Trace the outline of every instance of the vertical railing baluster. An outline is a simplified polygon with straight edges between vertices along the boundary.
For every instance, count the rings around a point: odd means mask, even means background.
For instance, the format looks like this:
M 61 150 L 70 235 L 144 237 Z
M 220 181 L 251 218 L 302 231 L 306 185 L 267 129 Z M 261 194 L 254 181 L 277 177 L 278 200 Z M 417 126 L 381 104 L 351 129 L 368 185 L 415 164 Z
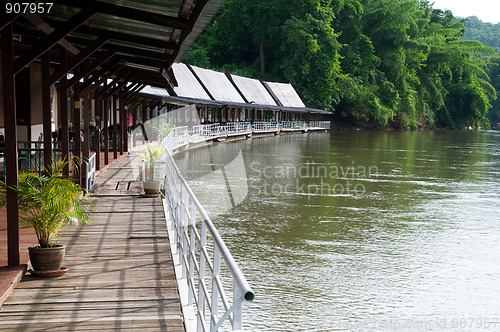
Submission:
M 192 282 L 194 281 L 194 265 L 196 262 L 195 250 L 196 246 L 196 238 L 195 234 L 196 224 L 196 206 L 193 202 L 192 206 L 192 210 L 191 223 L 189 227 L 191 227 L 190 234 L 190 247 L 189 260 L 188 283 L 189 292 L 188 297 L 188 305 L 193 305 L 193 286 Z
M 210 327 L 211 331 L 214 328 L 218 321 L 218 314 L 219 294 L 219 290 L 217 282 L 217 278 L 219 277 L 220 273 L 220 264 L 221 260 L 220 253 L 218 246 L 214 243 L 213 263 L 212 286 L 211 312 L 211 316 Z
M 235 305 L 232 316 L 232 329 L 235 330 L 242 330 L 242 319 L 243 299 L 243 295 L 241 290 L 239 286 L 234 279 L 233 284 L 233 305 Z
M 183 209 L 182 230 L 182 249 L 183 247 L 182 254 L 183 259 L 182 262 L 182 278 L 186 278 L 187 273 L 187 269 L 186 262 L 189 248 L 187 246 L 187 229 L 190 223 L 188 210 L 189 204 L 189 198 L 188 194 L 185 189 L 182 196 L 183 206 L 182 211 Z
M 200 247 L 199 264 L 198 297 L 198 331 L 202 331 L 203 327 L 202 325 L 205 325 L 205 307 L 206 309 L 205 300 L 205 293 L 203 287 L 203 283 L 205 279 L 205 272 L 206 266 L 205 262 L 206 258 L 203 253 L 203 248 L 206 247 L 207 227 L 204 220 L 202 220 L 200 237 L 201 237 Z

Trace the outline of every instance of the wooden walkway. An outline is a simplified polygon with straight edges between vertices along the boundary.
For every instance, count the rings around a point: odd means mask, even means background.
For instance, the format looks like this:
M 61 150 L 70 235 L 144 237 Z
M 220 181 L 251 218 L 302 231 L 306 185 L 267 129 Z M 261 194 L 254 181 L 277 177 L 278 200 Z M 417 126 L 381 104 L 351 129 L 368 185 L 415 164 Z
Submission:
M 62 331 L 127 330 L 156 331 L 185 331 L 163 210 L 159 198 L 143 198 L 137 195 L 138 191 L 129 161 L 129 157 L 125 156 L 97 177 L 98 196 L 93 199 L 96 210 L 90 224 L 80 229 L 73 227 L 65 229 L 60 241 L 67 246 L 65 264 L 70 270 L 65 276 L 51 279 L 41 279 L 26 275 L 0 309 L 0 330 L 17 331 L 46 331 L 51 329 Z M 126 181 L 127 189 L 120 188 Z

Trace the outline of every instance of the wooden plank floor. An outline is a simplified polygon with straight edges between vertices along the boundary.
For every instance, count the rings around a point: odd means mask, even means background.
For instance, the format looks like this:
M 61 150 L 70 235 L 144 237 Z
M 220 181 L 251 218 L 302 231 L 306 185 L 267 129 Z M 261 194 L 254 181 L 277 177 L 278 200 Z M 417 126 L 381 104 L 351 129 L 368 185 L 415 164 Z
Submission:
M 120 189 L 113 195 L 103 195 L 94 197 L 96 211 L 90 224 L 80 229 L 69 227 L 64 231 L 60 241 L 67 246 L 65 264 L 70 270 L 65 276 L 51 279 L 41 279 L 26 275 L 0 309 L 0 330 L 17 331 L 46 331 L 52 329 L 60 331 L 131 330 L 152 331 L 185 331 L 176 281 L 162 206 L 159 198 L 143 198 L 133 192 L 119 195 Z M 113 182 L 136 180 L 123 175 L 130 172 L 128 157 L 124 157 L 97 178 L 97 182 L 109 184 L 106 194 L 113 186 Z

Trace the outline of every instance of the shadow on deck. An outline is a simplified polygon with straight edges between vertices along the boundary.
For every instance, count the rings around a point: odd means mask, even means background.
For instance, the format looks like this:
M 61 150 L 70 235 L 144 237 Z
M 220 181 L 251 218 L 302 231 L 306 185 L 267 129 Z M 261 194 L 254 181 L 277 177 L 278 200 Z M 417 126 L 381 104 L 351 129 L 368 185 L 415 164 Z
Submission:
M 41 279 L 26 275 L 0 309 L 0 329 L 24 331 L 45 331 L 50 329 L 65 330 L 140 329 L 144 331 L 185 331 L 165 220 L 160 198 L 141 198 L 137 185 L 131 190 L 115 189 L 126 183 L 135 183 L 129 156 L 125 156 L 109 167 L 97 177 L 96 196 L 92 198 L 96 209 L 90 224 L 80 229 L 69 227 L 61 235 L 61 242 L 67 246 L 65 264 L 71 269 L 65 276 L 52 279 Z

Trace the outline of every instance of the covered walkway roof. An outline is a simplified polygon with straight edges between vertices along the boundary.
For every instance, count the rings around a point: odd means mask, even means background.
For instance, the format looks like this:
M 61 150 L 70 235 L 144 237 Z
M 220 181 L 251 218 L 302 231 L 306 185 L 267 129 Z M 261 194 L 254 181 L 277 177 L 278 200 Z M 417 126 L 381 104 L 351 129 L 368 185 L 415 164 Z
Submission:
M 306 107 L 291 84 L 287 83 L 275 83 L 233 75 L 228 72 L 222 73 L 181 63 L 176 63 L 172 67 L 178 85 L 172 89 L 157 88 L 150 86 L 146 86 L 140 91 L 140 95 L 149 98 L 161 100 L 166 103 L 182 106 L 192 104 L 204 107 L 225 107 L 281 111 L 288 112 L 324 114 L 330 114 L 330 112 Z
M 147 85 L 169 89 L 177 85 L 171 65 L 180 59 L 213 18 L 226 0 L 54 0 L 50 2 L 33 2 L 26 5 L 16 2 L 4 1 L 0 12 L 1 76 L 0 128 L 4 128 L 5 142 L 6 179 L 9 186 L 17 184 L 18 134 L 27 135 L 27 141 L 33 136 L 30 132 L 34 126 L 43 127 L 43 146 L 44 166 L 51 162 L 53 153 L 52 132 L 55 116 L 62 129 L 60 146 L 63 156 L 70 155 L 68 122 L 73 118 L 73 132 L 83 132 L 82 143 L 75 141 L 72 153 L 88 159 L 90 151 L 90 113 L 100 114 L 99 122 L 104 123 L 105 151 L 108 147 L 108 128 L 113 124 L 115 133 L 121 133 L 121 138 L 126 137 L 126 117 L 125 106 L 140 89 Z M 17 196 L 14 191 L 9 191 L 7 199 L 8 237 L 8 261 L 10 266 L 19 265 L 19 233 Z M 115 155 L 118 135 L 113 135 Z M 52 99 L 56 89 L 58 99 Z M 99 138 L 99 127 L 94 132 Z M 123 140 L 120 153 L 127 140 Z

